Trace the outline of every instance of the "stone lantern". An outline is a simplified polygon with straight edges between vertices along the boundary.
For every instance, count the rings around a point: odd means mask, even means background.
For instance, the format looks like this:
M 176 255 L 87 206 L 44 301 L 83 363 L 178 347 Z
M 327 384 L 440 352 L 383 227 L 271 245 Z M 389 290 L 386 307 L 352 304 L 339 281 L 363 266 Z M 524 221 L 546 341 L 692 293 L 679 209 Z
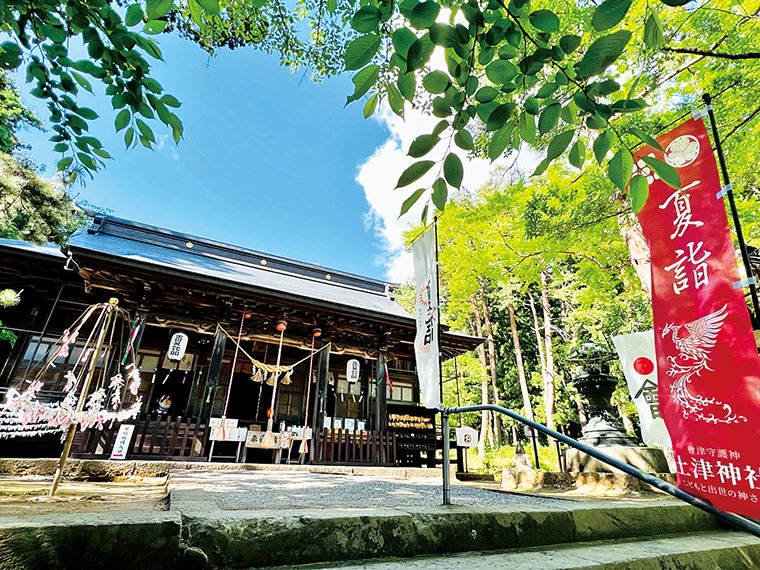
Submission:
M 591 447 L 598 448 L 604 453 L 647 472 L 654 473 L 665 473 L 669 471 L 664 454 L 660 449 L 643 447 L 637 440 L 626 433 L 611 404 L 610 400 L 618 382 L 617 378 L 609 374 L 609 361 L 616 357 L 595 343 L 585 343 L 580 345 L 570 353 L 568 360 L 573 366 L 573 384 L 587 403 L 588 419 L 579 442 Z M 590 472 L 603 472 L 616 471 L 599 461 L 576 449 L 572 448 L 565 451 L 567 471 Z
M 617 378 L 610 375 L 608 362 L 613 356 L 594 343 L 584 343 L 571 352 L 568 359 L 573 366 L 573 384 L 584 400 L 588 402 L 588 420 L 583 430 L 583 435 L 578 441 L 593 447 L 616 446 L 640 446 L 639 442 L 626 433 L 611 405 L 610 400 L 618 382 Z

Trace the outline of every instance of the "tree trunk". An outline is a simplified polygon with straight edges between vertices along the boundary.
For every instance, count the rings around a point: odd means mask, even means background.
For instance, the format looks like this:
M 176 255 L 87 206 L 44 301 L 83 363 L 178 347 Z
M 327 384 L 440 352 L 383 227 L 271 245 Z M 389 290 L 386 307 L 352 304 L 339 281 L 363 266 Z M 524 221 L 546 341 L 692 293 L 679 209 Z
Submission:
M 544 401 L 546 416 L 546 424 L 550 429 L 554 429 L 554 425 L 553 416 L 556 410 L 555 401 L 555 393 L 556 391 L 554 379 L 554 366 L 552 344 L 551 319 L 548 292 L 548 277 L 546 271 L 541 271 L 541 296 L 544 324 L 544 334 L 545 354 L 547 375 L 544 386 Z
M 647 296 L 651 299 L 651 281 L 650 258 L 650 250 L 647 242 L 643 235 L 642 229 L 634 214 L 629 213 L 627 214 L 621 214 L 618 218 L 618 223 L 621 233 L 625 240 L 630 257 L 632 266 L 635 270 L 641 284 L 642 289 L 646 292 Z
M 494 404 L 498 404 L 500 397 L 497 385 L 497 371 L 495 346 L 492 327 L 489 313 L 482 284 L 480 289 L 481 295 L 481 302 L 483 310 L 483 318 L 486 328 L 488 347 L 488 354 L 493 400 Z M 497 444 L 501 443 L 502 439 L 501 419 L 499 415 L 495 413 L 493 414 L 494 432 L 494 436 Z
M 636 433 L 634 425 L 630 417 L 626 414 L 623 406 L 619 404 L 616 406 L 620 417 L 621 417 L 623 425 L 626 431 L 636 437 Z
M 481 420 L 481 429 L 480 438 L 478 446 L 478 453 L 479 457 L 483 458 L 485 453 L 485 442 L 487 437 L 491 446 L 493 446 L 493 436 L 490 421 L 490 411 L 483 409 Z M 474 296 L 471 300 L 473 307 L 473 314 L 476 325 L 476 335 L 482 338 L 482 323 L 477 302 Z M 488 387 L 488 379 L 484 377 L 481 388 L 481 404 L 489 404 Z M 479 344 L 477 348 L 478 357 L 484 369 L 487 369 L 485 350 L 482 344 Z
M 509 303 L 508 307 L 515 355 L 521 392 L 526 416 L 530 420 L 534 419 L 530 397 L 523 360 L 516 322 L 514 307 L 512 303 Z
M 544 353 L 543 342 L 541 338 L 540 327 L 534 300 L 532 293 L 528 290 L 529 301 L 534 321 L 534 330 L 536 337 L 542 376 L 543 381 L 545 386 L 547 380 L 547 376 L 546 363 Z

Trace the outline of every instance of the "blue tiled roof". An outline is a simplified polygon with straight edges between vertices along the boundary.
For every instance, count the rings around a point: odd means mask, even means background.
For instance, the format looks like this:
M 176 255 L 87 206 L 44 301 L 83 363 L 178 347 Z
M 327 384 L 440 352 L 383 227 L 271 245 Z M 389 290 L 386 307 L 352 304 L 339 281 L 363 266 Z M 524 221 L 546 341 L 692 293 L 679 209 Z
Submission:
M 50 243 L 41 245 L 37 245 L 27 241 L 0 238 L 0 247 L 5 247 L 53 258 L 59 258 L 64 261 L 67 257 L 61 252 L 59 247 L 55 244 Z
M 269 296 L 295 298 L 325 306 L 341 307 L 412 324 L 415 318 L 390 298 L 391 285 L 381 281 L 275 256 L 157 227 L 117 218 L 96 218 L 90 229 L 77 231 L 70 240 L 70 248 L 76 261 L 78 256 L 95 256 L 191 279 L 217 282 L 259 291 Z

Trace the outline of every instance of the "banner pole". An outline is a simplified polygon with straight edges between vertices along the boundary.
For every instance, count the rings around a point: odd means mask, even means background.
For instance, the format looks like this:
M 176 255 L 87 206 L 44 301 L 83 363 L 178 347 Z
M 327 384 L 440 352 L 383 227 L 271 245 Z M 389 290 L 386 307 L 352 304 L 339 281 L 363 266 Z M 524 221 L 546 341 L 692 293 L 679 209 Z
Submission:
M 441 300 L 442 298 L 440 286 L 439 267 L 439 250 L 437 224 L 437 214 L 434 218 L 435 254 L 436 269 L 437 313 L 437 326 L 438 348 L 439 388 L 439 392 L 440 402 L 443 403 L 443 386 L 442 363 L 442 359 L 441 350 L 442 346 L 441 331 Z
M 711 101 L 711 97 L 709 93 L 704 93 L 702 97 L 709 117 L 724 184 L 725 192 L 728 198 L 729 203 L 747 279 L 752 279 L 754 275 L 751 268 L 746 245 L 743 235 L 726 164 Z M 757 292 L 756 284 L 750 280 L 749 286 L 755 317 L 753 329 L 760 329 L 760 303 Z

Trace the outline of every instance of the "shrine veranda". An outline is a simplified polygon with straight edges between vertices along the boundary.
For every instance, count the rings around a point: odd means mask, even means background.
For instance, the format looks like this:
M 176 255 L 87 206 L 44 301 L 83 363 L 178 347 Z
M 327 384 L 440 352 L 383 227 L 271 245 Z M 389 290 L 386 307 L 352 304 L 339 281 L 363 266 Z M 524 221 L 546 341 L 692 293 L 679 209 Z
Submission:
M 208 461 L 213 448 L 213 460 L 260 462 L 289 461 L 328 464 L 435 466 L 435 450 L 441 445 L 434 411 L 421 406 L 414 361 L 415 319 L 394 301 L 392 284 L 114 217 L 96 217 L 90 226 L 73 235 L 67 250 L 4 239 L 0 240 L 0 289 L 23 290 L 20 305 L 2 311 L 2 323 L 18 337 L 14 345 L 0 340 L 0 396 L 13 388 L 22 391 L 37 375 L 43 384 L 38 396 L 43 403 L 63 400 L 66 374 L 80 354 L 85 339 L 73 342 L 67 356 L 58 357 L 45 369 L 45 356 L 53 353 L 65 331 L 90 306 L 114 298 L 138 326 L 119 332 L 110 344 L 123 348 L 134 332 L 130 349 L 143 377 L 136 395 L 125 392 L 124 406 L 143 399 L 127 446 L 127 458 Z M 6 411 L 0 417 L 0 432 L 25 432 L 22 436 L 0 438 L 0 457 L 55 457 L 61 452 L 60 434 L 39 426 L 19 427 Z M 117 441 L 120 424 L 76 432 L 71 457 L 109 458 Z M 442 358 L 447 359 L 475 348 L 482 340 L 443 329 Z M 278 442 L 277 448 L 260 444 L 270 416 Z M 179 361 L 170 352 L 179 332 L 188 337 Z M 96 380 L 121 371 L 112 366 L 106 371 L 95 369 Z M 283 374 L 272 374 L 279 353 Z M 274 408 L 271 404 L 274 376 L 278 376 Z M 346 377 L 350 360 L 353 378 Z M 381 363 L 387 363 L 387 381 Z

